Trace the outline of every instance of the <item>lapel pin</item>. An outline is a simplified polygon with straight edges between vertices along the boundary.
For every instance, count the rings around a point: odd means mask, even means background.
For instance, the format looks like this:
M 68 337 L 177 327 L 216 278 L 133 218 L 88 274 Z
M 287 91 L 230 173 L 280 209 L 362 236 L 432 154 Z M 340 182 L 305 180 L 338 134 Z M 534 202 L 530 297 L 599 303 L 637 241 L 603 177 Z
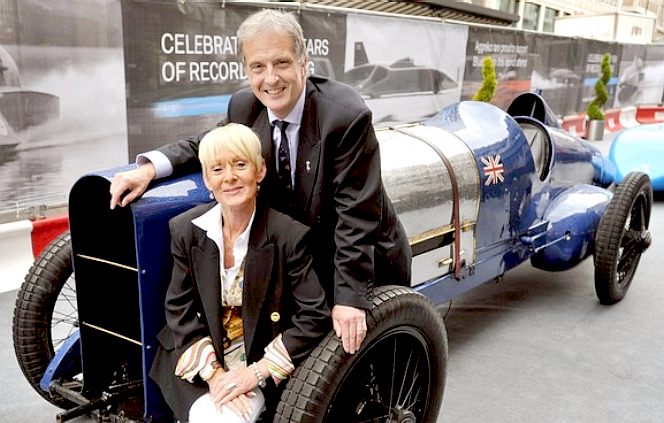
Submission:
M 307 174 L 308 173 L 310 172 L 311 168 L 311 163 L 310 161 L 306 161 L 305 164 Z

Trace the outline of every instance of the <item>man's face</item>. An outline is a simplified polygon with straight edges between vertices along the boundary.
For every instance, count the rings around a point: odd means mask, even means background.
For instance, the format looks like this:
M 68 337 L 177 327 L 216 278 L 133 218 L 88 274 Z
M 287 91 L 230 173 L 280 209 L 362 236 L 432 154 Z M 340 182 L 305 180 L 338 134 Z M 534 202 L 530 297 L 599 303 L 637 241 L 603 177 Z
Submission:
M 306 60 L 300 64 L 295 54 L 292 41 L 288 35 L 271 33 L 259 35 L 251 39 L 244 41 L 243 50 L 246 72 L 254 93 L 261 103 L 274 112 L 277 117 L 285 118 L 295 105 L 303 89 L 306 79 Z

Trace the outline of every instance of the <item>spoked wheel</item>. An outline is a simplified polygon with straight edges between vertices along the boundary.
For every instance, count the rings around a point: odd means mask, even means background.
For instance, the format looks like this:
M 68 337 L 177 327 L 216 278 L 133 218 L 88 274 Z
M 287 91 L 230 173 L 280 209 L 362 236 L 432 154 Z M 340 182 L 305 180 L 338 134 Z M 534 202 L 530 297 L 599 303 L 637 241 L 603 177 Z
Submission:
M 66 232 L 55 239 L 46 247 L 30 269 L 19 290 L 15 306 L 13 321 L 13 338 L 16 357 L 23 373 L 32 387 L 42 396 L 54 405 L 64 408 L 71 408 L 74 404 L 59 396 L 50 394 L 40 388 L 39 383 L 47 367 L 62 344 L 78 327 L 78 319 L 75 284 L 71 254 L 70 234 Z M 82 385 L 81 380 L 66 381 L 68 387 L 75 390 Z
M 631 283 L 643 252 L 651 245 L 651 236 L 648 230 L 652 203 L 652 189 L 649 177 L 645 174 L 640 172 L 631 172 L 624 179 L 617 189 L 598 225 L 595 243 L 595 287 L 597 296 L 602 304 L 612 304 L 621 300 L 625 295 Z
M 441 405 L 446 373 L 447 353 L 447 339 L 443 322 L 428 299 L 408 288 L 388 286 L 375 289 L 374 307 L 367 315 L 368 333 L 360 351 L 353 355 L 346 354 L 334 333 L 330 333 L 295 372 L 286 387 L 277 410 L 276 422 L 410 423 L 435 421 Z

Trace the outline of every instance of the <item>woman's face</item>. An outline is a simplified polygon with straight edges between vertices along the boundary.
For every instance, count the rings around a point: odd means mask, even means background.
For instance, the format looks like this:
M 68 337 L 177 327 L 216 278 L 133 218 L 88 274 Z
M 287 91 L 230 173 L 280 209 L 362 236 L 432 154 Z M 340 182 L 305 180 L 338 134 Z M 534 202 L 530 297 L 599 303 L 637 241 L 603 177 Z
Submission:
M 215 198 L 222 206 L 224 210 L 241 209 L 254 206 L 257 193 L 257 186 L 263 179 L 266 172 L 266 168 L 264 162 L 259 170 L 249 159 L 248 159 L 227 151 L 222 151 L 211 165 L 207 166 L 203 173 L 205 185 L 213 194 Z

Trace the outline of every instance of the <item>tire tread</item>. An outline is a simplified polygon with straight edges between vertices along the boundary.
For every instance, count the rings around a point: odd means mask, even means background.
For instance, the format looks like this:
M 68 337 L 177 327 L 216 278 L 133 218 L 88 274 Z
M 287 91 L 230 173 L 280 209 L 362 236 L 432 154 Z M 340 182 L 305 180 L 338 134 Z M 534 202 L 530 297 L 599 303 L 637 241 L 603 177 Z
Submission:
M 69 232 L 65 232 L 57 237 L 49 244 L 35 261 L 29 270 L 19 290 L 15 304 L 12 326 L 15 354 L 20 368 L 30 385 L 44 398 L 55 405 L 64 408 L 71 407 L 72 403 L 59 396 L 51 394 L 42 390 L 39 385 L 41 379 L 47 367 L 54 355 L 50 337 L 50 327 L 53 308 L 58 295 L 67 280 L 74 273 L 71 258 L 71 241 Z
M 283 393 L 273 422 L 284 423 L 289 422 L 312 423 L 324 422 L 323 417 L 326 409 L 325 400 L 333 393 L 334 383 L 339 377 L 338 371 L 346 356 L 340 341 L 332 330 L 312 352 L 309 357 L 292 375 Z M 367 325 L 370 332 L 378 323 L 384 321 L 396 312 L 411 314 L 423 309 L 412 306 L 417 304 L 433 308 L 427 298 L 409 288 L 398 286 L 382 286 L 374 289 L 373 303 L 374 307 L 367 315 Z M 444 385 L 446 363 L 447 359 L 447 343 L 446 332 L 441 318 L 433 311 L 425 317 L 424 323 L 438 332 L 441 338 L 432 342 L 439 341 L 445 357 L 435 357 L 442 360 L 442 380 Z M 439 397 L 433 407 L 439 407 L 433 412 L 437 414 L 442 398 L 442 385 Z
M 609 203 L 600 221 L 596 232 L 594 261 L 595 267 L 595 287 L 597 296 L 601 303 L 608 305 L 618 302 L 623 298 L 631 283 L 631 279 L 621 287 L 617 283 L 616 277 L 617 267 L 616 259 L 618 255 L 625 224 L 638 197 L 643 194 L 646 196 L 646 227 L 648 226 L 652 201 L 652 189 L 648 175 L 640 172 L 631 172 L 624 179 L 617 189 L 612 199 Z

